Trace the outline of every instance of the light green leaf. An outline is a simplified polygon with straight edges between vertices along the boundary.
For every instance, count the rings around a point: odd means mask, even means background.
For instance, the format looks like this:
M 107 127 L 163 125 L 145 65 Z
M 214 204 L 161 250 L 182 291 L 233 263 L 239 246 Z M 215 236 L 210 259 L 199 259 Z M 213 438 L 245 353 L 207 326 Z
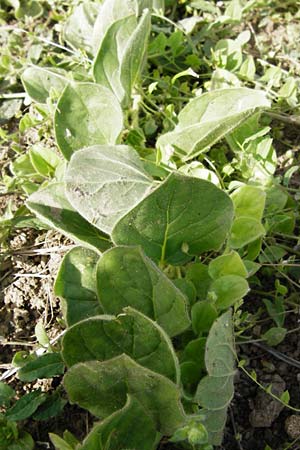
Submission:
M 178 363 L 171 342 L 165 332 L 154 322 L 139 312 L 131 308 L 125 308 L 123 313 L 116 317 L 112 316 L 99 316 L 82 321 L 70 328 L 64 336 L 62 344 L 62 355 L 68 367 L 75 365 L 76 363 L 95 360 L 102 361 L 113 358 L 121 354 L 126 354 L 138 363 L 145 367 L 169 378 L 174 382 L 178 382 L 179 375 L 178 370 Z
M 116 247 L 103 254 L 98 264 L 97 275 L 98 297 L 105 313 L 117 315 L 122 312 L 124 307 L 130 306 L 155 320 L 171 337 L 182 332 L 188 327 L 190 323 L 187 311 L 186 298 L 182 293 L 167 277 L 142 251 L 139 247 Z
M 242 64 L 239 71 L 240 75 L 248 80 L 254 80 L 255 75 L 256 71 L 256 68 L 253 56 L 249 54 Z
M 141 245 L 147 255 L 155 260 L 167 261 L 173 264 L 180 264 L 188 259 L 188 255 L 197 255 L 210 250 L 218 250 L 226 238 L 231 225 L 233 214 L 233 208 L 230 198 L 213 184 L 207 181 L 172 173 L 161 185 L 118 222 L 113 231 L 112 236 L 115 243 L 119 245 Z
M 82 320 L 102 313 L 102 308 L 97 298 L 96 289 L 96 265 L 99 258 L 99 254 L 86 248 L 77 247 L 72 249 L 65 255 L 58 272 L 54 287 L 55 295 L 59 296 L 63 302 L 63 312 L 66 323 L 70 326 Z
M 97 53 L 104 37 L 106 33 L 111 26 L 112 25 L 119 20 L 129 16 L 136 15 L 137 13 L 137 0 L 105 0 L 102 4 L 98 15 L 94 25 L 93 34 L 93 43 L 94 53 Z
M 225 275 L 213 281 L 210 287 L 208 295 L 216 299 L 215 302 L 216 307 L 221 310 L 227 309 L 247 294 L 249 290 L 249 286 L 245 278 L 237 275 Z
M 196 396 L 196 400 L 203 408 L 207 408 L 209 410 L 218 410 L 222 409 L 227 408 L 229 404 L 233 397 L 234 392 L 233 381 L 233 377 L 227 376 L 221 377 L 207 376 L 202 379 L 198 386 Z
M 64 370 L 64 364 L 61 357 L 60 353 L 48 353 L 41 356 L 34 360 L 29 362 L 18 371 L 18 376 L 21 381 L 32 381 L 38 379 L 47 378 L 51 378 L 63 374 Z
M 239 217 L 235 219 L 232 227 L 231 232 L 229 243 L 232 248 L 236 249 L 241 248 L 265 235 L 265 229 L 261 223 L 257 220 L 250 217 Z
M 139 21 L 135 15 L 124 17 L 113 23 L 108 29 L 102 41 L 95 59 L 93 69 L 94 77 L 97 83 L 110 89 L 116 96 L 121 103 L 125 106 L 130 105 L 131 91 L 141 71 L 151 28 L 151 16 L 149 10 L 145 10 Z
M 49 433 L 49 435 L 50 439 L 56 450 L 74 450 L 72 446 L 67 443 L 64 439 L 57 435 L 53 433 Z
M 96 228 L 88 222 L 77 212 L 72 208 L 65 195 L 63 183 L 53 183 L 44 188 L 40 189 L 29 197 L 27 204 L 28 208 L 45 224 L 61 232 L 77 242 L 98 250 L 104 250 L 110 247 L 109 239 Z
M 96 424 L 79 448 L 79 450 L 124 450 L 124 446 L 129 449 L 155 450 L 162 435 L 156 432 L 155 424 L 151 418 L 145 412 L 142 406 L 134 397 L 128 396 L 127 401 L 124 407 L 105 419 L 101 423 Z
M 5 123 L 15 116 L 15 115 L 20 109 L 22 105 L 22 100 L 16 99 L 8 99 L 10 100 L 6 100 L 0 101 L 0 125 L 4 124 Z
M 123 127 L 123 115 L 119 103 L 113 93 L 109 89 L 94 83 L 71 83 L 66 86 L 57 105 L 54 121 L 55 128 L 55 132 L 57 143 L 65 158 L 69 160 L 74 152 L 85 147 L 98 144 L 115 144 Z
M 125 354 L 104 362 L 92 361 L 78 364 L 70 368 L 64 378 L 64 384 L 71 402 L 77 403 L 82 407 L 87 409 L 96 416 L 105 418 L 119 409 L 124 407 L 128 394 L 141 405 L 148 416 L 154 421 L 156 430 L 166 435 L 170 435 L 179 427 L 183 425 L 186 419 L 180 401 L 180 392 L 176 385 L 166 378 L 139 365 Z
M 235 217 L 249 217 L 255 219 L 259 221 L 262 219 L 265 206 L 266 194 L 261 188 L 255 186 L 247 185 L 243 185 L 243 186 L 234 191 L 231 195 L 231 198 L 234 204 L 235 212 Z
M 222 440 L 222 433 L 225 425 L 227 408 L 233 396 L 234 390 L 233 381 L 235 370 L 235 354 L 233 332 L 232 316 L 231 311 L 227 311 L 215 321 L 211 328 L 207 339 L 205 357 L 205 362 L 208 375 L 201 380 L 198 386 L 195 396 L 195 400 L 204 408 L 203 413 L 205 416 L 204 425 L 209 433 L 209 442 L 215 445 L 220 445 Z
M 235 353 L 233 333 L 232 315 L 231 311 L 228 311 L 221 315 L 214 323 L 210 330 L 206 345 L 205 362 L 207 371 L 210 376 L 218 377 L 233 376 L 235 372 L 234 367 L 236 358 Z
M 231 0 L 228 5 L 225 11 L 224 15 L 227 16 L 236 21 L 240 21 L 242 17 L 242 8 L 239 0 Z
M 97 2 L 84 0 L 86 1 L 80 4 L 75 8 L 73 12 L 68 18 L 65 24 L 63 31 L 63 37 L 67 43 L 71 45 L 74 48 L 80 50 L 85 50 L 89 54 L 93 54 L 93 29 L 96 18 L 99 11 L 99 6 Z
M 239 126 L 240 124 L 259 109 L 268 108 L 270 104 L 264 92 L 245 88 L 233 88 L 229 89 L 221 89 L 202 94 L 189 102 L 185 108 L 181 111 L 178 117 L 178 123 L 174 130 L 161 136 L 157 142 L 157 147 L 161 152 L 163 162 L 168 162 L 172 155 L 176 155 L 184 161 L 191 159 L 210 148 L 212 145 Z
M 46 147 L 42 147 L 41 145 L 36 145 L 31 147 L 29 151 L 30 162 L 39 175 L 46 177 L 54 177 L 57 168 L 61 163 L 62 165 L 62 161 L 59 157 L 56 152 L 51 149 Z
M 86 148 L 75 153 L 71 160 L 65 176 L 67 197 L 74 208 L 87 220 L 101 230 L 110 234 L 116 222 L 131 209 L 138 204 L 150 189 L 153 181 L 145 171 L 138 155 L 131 147 L 121 145 L 117 146 L 99 145 Z
M 46 103 L 48 98 L 53 90 L 54 90 L 57 95 L 61 94 L 69 80 L 66 77 L 66 71 L 51 68 L 34 66 L 26 69 L 22 75 L 21 79 L 25 89 L 28 95 L 35 101 L 39 103 Z
M 225 275 L 237 275 L 246 278 L 248 274 L 247 270 L 239 254 L 234 251 L 230 252 L 222 255 L 216 258 L 211 261 L 208 267 L 209 274 L 212 279 L 216 279 Z

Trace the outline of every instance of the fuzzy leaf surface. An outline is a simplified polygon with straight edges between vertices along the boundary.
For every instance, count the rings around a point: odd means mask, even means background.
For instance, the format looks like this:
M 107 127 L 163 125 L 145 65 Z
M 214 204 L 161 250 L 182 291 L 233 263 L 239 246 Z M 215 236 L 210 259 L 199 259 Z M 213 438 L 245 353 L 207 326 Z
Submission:
M 115 225 L 112 235 L 114 242 L 119 245 L 141 245 L 146 254 L 156 261 L 166 261 L 172 264 L 180 264 L 186 261 L 189 255 L 198 255 L 209 250 L 218 250 L 226 238 L 231 226 L 233 217 L 233 205 L 228 195 L 211 183 L 207 181 L 172 173 L 160 186 L 143 200 Z M 184 253 L 182 247 L 186 248 Z
M 79 450 L 124 450 L 124 446 L 131 449 L 156 450 L 158 442 L 161 436 L 156 430 L 155 424 L 151 418 L 147 415 L 142 407 L 135 398 L 129 396 L 124 407 L 105 419 L 101 423 L 96 424 L 79 448 Z
M 125 106 L 130 103 L 131 91 L 140 73 L 144 59 L 151 27 L 151 15 L 149 10 L 145 10 L 141 18 L 138 20 L 135 14 L 121 18 L 113 23 L 107 30 L 102 40 L 96 57 L 94 61 L 93 72 L 95 80 L 99 84 L 108 88 L 115 94 L 119 101 Z
M 130 147 L 123 145 L 114 146 L 104 145 L 96 145 L 76 152 L 71 159 L 65 176 L 67 197 L 74 208 L 87 220 L 101 230 L 110 234 L 115 223 L 131 209 L 139 203 L 149 190 L 153 181 L 144 170 L 137 153 Z
M 121 108 L 118 101 L 112 92 L 103 86 L 98 85 L 94 83 L 71 83 L 66 86 L 57 105 L 54 120 L 55 133 L 57 144 L 65 157 L 68 161 L 74 152 L 85 147 L 98 144 L 115 144 L 120 133 L 123 127 L 123 116 Z
M 143 366 L 167 377 L 176 382 L 178 378 L 178 363 L 171 342 L 165 332 L 154 322 L 139 312 L 130 308 L 126 308 L 123 313 L 116 317 L 112 316 L 98 316 L 84 320 L 69 328 L 63 338 L 62 347 L 62 353 L 64 360 L 69 367 L 81 362 L 94 360 L 103 361 L 113 358 L 123 353 L 129 356 L 138 363 Z
M 234 387 L 233 382 L 235 370 L 235 354 L 233 332 L 232 315 L 231 311 L 227 311 L 216 320 L 211 328 L 207 339 L 205 355 L 205 363 L 208 375 L 202 379 L 198 385 L 194 400 L 200 404 L 206 417 L 204 423 L 209 433 L 210 441 L 215 445 L 220 445 L 222 440 L 224 426 L 226 419 L 227 408 L 234 394 Z
M 162 161 L 167 162 L 173 154 L 179 157 L 184 161 L 188 161 L 208 149 L 215 143 L 240 125 L 245 120 L 260 109 L 267 108 L 271 105 L 264 92 L 246 88 L 231 88 L 229 89 L 221 89 L 208 92 L 190 101 L 180 113 L 178 117 L 178 123 L 174 130 L 161 136 L 157 142 L 157 146 L 160 150 L 162 154 Z
M 190 322 L 187 311 L 186 298 L 184 295 L 172 282 L 143 252 L 139 247 L 116 247 L 103 254 L 98 264 L 97 273 L 97 281 L 98 297 L 105 313 L 117 315 L 122 312 L 123 308 L 130 306 L 156 321 L 166 332 L 170 337 L 181 333 L 189 326 Z
M 176 385 L 166 378 L 139 365 L 125 354 L 104 362 L 93 361 L 77 364 L 71 367 L 64 378 L 64 384 L 71 402 L 77 403 L 82 407 L 87 409 L 93 414 L 99 417 L 105 418 L 119 409 L 123 408 L 126 403 L 128 394 L 135 399 L 143 408 L 147 415 L 154 421 L 156 430 L 166 435 L 170 435 L 185 422 L 185 416 L 180 401 L 180 392 Z
M 54 71 L 50 68 L 34 66 L 26 69 L 22 75 L 22 82 L 28 95 L 35 101 L 39 103 L 46 103 L 48 98 L 50 94 L 50 91 L 54 89 L 58 94 L 61 94 L 69 80 L 63 76 L 64 72 L 60 73 L 58 70 Z
M 103 234 L 95 227 L 88 222 L 76 211 L 72 207 L 66 197 L 65 192 L 65 188 L 63 183 L 52 183 L 32 194 L 27 201 L 27 205 L 30 210 L 35 213 L 38 218 L 47 225 L 59 231 L 77 242 L 88 246 L 98 250 L 105 250 L 110 247 L 110 242 L 107 236 Z

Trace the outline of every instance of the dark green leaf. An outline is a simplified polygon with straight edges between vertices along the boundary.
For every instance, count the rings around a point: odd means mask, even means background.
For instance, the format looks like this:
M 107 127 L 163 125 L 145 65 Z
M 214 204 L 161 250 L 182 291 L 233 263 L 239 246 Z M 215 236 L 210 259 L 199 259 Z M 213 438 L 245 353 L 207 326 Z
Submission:
M 130 306 L 155 320 L 171 337 L 182 332 L 188 327 L 190 322 L 188 317 L 186 301 L 185 297 L 156 265 L 137 247 L 116 247 L 105 253 L 100 259 L 97 270 L 97 275 L 98 297 L 105 313 L 117 315 L 122 312 L 124 307 Z
M 232 223 L 233 213 L 233 206 L 230 198 L 213 184 L 203 180 L 172 173 L 156 190 L 143 200 L 139 204 L 117 223 L 112 234 L 114 242 L 119 245 L 141 245 L 147 255 L 157 261 L 167 261 L 173 264 L 179 264 L 187 260 L 189 255 L 197 255 L 210 250 L 218 250 L 226 238 Z
M 72 249 L 65 255 L 58 272 L 54 288 L 55 294 L 61 298 L 63 302 L 63 312 L 66 323 L 70 326 L 88 317 L 97 315 L 102 313 L 102 308 L 97 298 L 96 289 L 96 266 L 99 258 L 99 254 L 91 250 L 81 247 L 77 247 Z
M 21 381 L 32 381 L 36 379 L 47 378 L 51 378 L 63 374 L 64 370 L 64 364 L 61 357 L 60 353 L 47 353 L 47 354 L 40 356 L 33 361 L 29 362 L 18 371 L 18 376 Z

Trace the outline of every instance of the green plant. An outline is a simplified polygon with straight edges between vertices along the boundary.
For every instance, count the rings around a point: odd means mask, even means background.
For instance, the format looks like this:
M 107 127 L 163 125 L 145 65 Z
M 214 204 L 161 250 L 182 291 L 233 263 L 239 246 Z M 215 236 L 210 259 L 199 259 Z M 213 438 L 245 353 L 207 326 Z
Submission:
M 50 67 L 30 67 L 23 74 L 22 81 L 28 95 L 53 113 L 53 103 L 58 99 L 54 114 L 55 138 L 64 161 L 51 152 L 32 148 L 28 155 L 16 159 L 12 167 L 22 177 L 36 181 L 26 205 L 46 226 L 59 230 L 80 245 L 66 254 L 56 277 L 55 292 L 62 299 L 63 313 L 67 329 L 62 341 L 61 355 L 51 352 L 27 362 L 19 371 L 19 377 L 25 381 L 60 374 L 67 367 L 64 383 L 70 402 L 79 404 L 101 420 L 81 444 L 67 436 L 50 438 L 58 449 L 113 450 L 128 448 L 155 450 L 163 436 L 197 449 L 206 450 L 221 443 L 228 407 L 233 395 L 233 380 L 235 371 L 234 322 L 239 320 L 240 307 L 250 288 L 251 278 L 270 258 L 283 256 L 272 240 L 276 232 L 292 234 L 295 222 L 294 210 L 288 195 L 275 178 L 276 156 L 269 133 L 270 129 L 260 116 L 271 107 L 270 94 L 250 87 L 256 71 L 254 62 L 242 53 L 250 34 L 240 34 L 237 39 L 219 39 L 210 55 L 211 81 L 204 85 L 209 91 L 200 93 L 198 84 L 190 90 L 179 78 L 196 75 L 185 63 L 199 64 L 199 60 L 183 58 L 185 33 L 179 29 L 165 40 L 159 32 L 149 45 L 149 64 L 160 64 L 161 47 L 170 53 L 163 78 L 153 69 L 154 81 L 141 87 L 141 73 L 147 64 L 147 51 L 152 21 L 171 20 L 163 16 L 163 2 L 106 0 L 99 11 L 95 4 L 92 11 L 80 4 L 70 17 L 64 31 L 66 41 L 83 56 L 85 67 L 81 73 L 54 70 Z M 278 327 L 263 335 L 270 345 L 276 345 L 283 337 L 281 285 L 277 284 L 274 304 L 265 301 L 266 308 Z M 243 11 L 238 1 L 232 1 L 206 32 L 239 22 Z M 187 96 L 165 106 L 164 87 L 172 98 L 184 92 Z M 259 81 L 264 88 L 275 75 L 269 74 Z M 295 93 L 289 82 L 287 99 L 294 100 Z M 83 16 L 78 34 L 71 30 Z M 154 149 L 146 138 L 153 139 L 159 133 Z M 133 432 L 128 428 L 131 423 L 137 424 Z M 194 42 L 186 38 L 192 49 Z

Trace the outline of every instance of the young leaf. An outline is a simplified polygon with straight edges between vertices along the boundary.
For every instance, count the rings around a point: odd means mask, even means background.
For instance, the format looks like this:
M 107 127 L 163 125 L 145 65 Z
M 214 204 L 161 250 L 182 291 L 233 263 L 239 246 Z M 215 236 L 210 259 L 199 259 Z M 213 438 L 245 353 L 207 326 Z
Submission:
M 66 72 L 62 70 L 44 67 L 33 66 L 28 68 L 24 71 L 22 75 L 21 80 L 28 95 L 35 101 L 39 103 L 46 103 L 49 96 L 53 89 L 58 95 L 62 93 L 66 85 L 69 81 L 66 77 Z
M 99 417 L 106 417 L 124 407 L 128 395 L 137 400 L 147 415 L 153 420 L 156 430 L 166 435 L 171 435 L 176 429 L 184 424 L 186 418 L 180 403 L 180 392 L 176 385 L 166 378 L 139 365 L 126 355 L 122 355 L 104 362 L 93 361 L 77 364 L 71 367 L 64 378 L 64 384 L 71 402 L 75 402 L 87 409 L 93 414 Z
M 59 296 L 63 302 L 63 314 L 66 321 L 69 326 L 89 317 L 97 315 L 102 313 L 102 308 L 97 298 L 96 289 L 96 266 L 99 258 L 99 254 L 86 248 L 78 247 L 72 249 L 65 255 L 58 272 L 54 288 L 55 295 Z
M 248 244 L 258 240 L 259 238 L 263 237 L 266 233 L 264 226 L 258 220 L 248 216 L 246 217 L 239 217 L 235 219 L 231 229 L 231 233 L 229 241 L 230 246 L 235 249 L 241 248 Z
M 247 270 L 239 254 L 234 251 L 230 252 L 222 255 L 216 258 L 211 261 L 208 267 L 209 274 L 212 279 L 216 279 L 225 275 L 235 275 L 246 278 L 248 274 Z
M 221 89 L 205 93 L 189 102 L 185 108 L 181 111 L 178 117 L 178 123 L 174 130 L 161 136 L 157 142 L 157 147 L 161 151 L 163 162 L 167 162 L 173 154 L 179 157 L 184 161 L 190 160 L 199 154 L 205 151 L 215 143 L 240 125 L 245 120 L 259 109 L 267 108 L 271 105 L 264 92 L 245 88 L 232 88 L 230 89 Z
M 141 245 L 147 255 L 156 261 L 166 261 L 172 264 L 179 264 L 186 261 L 189 255 L 197 255 L 210 250 L 218 250 L 226 238 L 232 222 L 233 214 L 233 206 L 230 198 L 213 184 L 203 180 L 172 173 L 159 187 L 142 201 L 115 225 L 112 235 L 114 242 L 119 245 Z
M 57 105 L 54 120 L 56 141 L 65 158 L 69 160 L 74 152 L 85 147 L 98 144 L 115 144 L 120 133 L 123 127 L 123 115 L 119 103 L 113 93 L 105 87 L 92 83 L 69 83 L 64 90 Z
M 116 317 L 110 316 L 99 316 L 87 319 L 78 323 L 69 329 L 63 338 L 62 347 L 62 353 L 64 360 L 69 367 L 81 362 L 94 360 L 103 361 L 110 359 L 121 354 L 126 354 L 141 365 L 165 376 L 176 382 L 178 381 L 178 363 L 171 342 L 168 337 L 160 327 L 154 322 L 139 312 L 131 308 L 126 308 L 123 313 Z
M 88 222 L 77 212 L 73 209 L 66 197 L 63 183 L 52 183 L 31 195 L 27 201 L 27 205 L 30 210 L 35 213 L 38 218 L 47 225 L 61 232 L 77 242 L 98 250 L 104 250 L 110 247 L 110 240 L 96 228 Z
M 72 158 L 66 173 L 66 193 L 71 204 L 84 218 L 101 230 L 111 234 L 114 224 L 140 201 L 150 189 L 153 181 L 145 171 L 136 152 L 130 147 L 122 145 L 115 146 L 101 145 L 86 148 L 75 153 Z
M 105 313 L 117 315 L 122 312 L 124 307 L 130 306 L 155 320 L 171 337 L 184 331 L 190 325 L 185 297 L 182 293 L 152 261 L 145 255 L 139 247 L 115 247 L 103 255 L 98 264 L 97 273 L 97 277 L 98 297 Z
M 93 71 L 94 77 L 97 83 L 110 89 L 124 106 L 129 105 L 131 96 L 132 89 L 140 73 L 146 50 L 151 27 L 151 16 L 149 10 L 145 10 L 139 21 L 134 13 L 134 15 L 124 17 L 114 22 L 107 30 L 100 45 L 97 55 L 94 61 Z
M 46 378 L 51 378 L 63 374 L 64 370 L 64 364 L 61 357 L 60 353 L 48 353 L 39 357 L 33 361 L 29 362 L 18 371 L 18 376 L 21 381 L 32 381 L 37 379 Z
M 271 346 L 275 346 L 282 342 L 285 338 L 287 332 L 286 328 L 278 327 L 271 327 L 267 332 L 263 334 L 263 338 L 267 343 L 267 344 Z
M 236 275 L 225 275 L 213 281 L 210 287 L 208 295 L 213 295 L 215 299 L 215 305 L 218 309 L 223 310 L 228 308 L 233 305 L 237 301 L 244 297 L 249 291 L 249 286 L 247 282 L 243 277 Z
M 262 219 L 265 206 L 266 197 L 266 193 L 260 188 L 255 186 L 248 185 L 244 185 L 236 190 L 232 193 L 231 198 L 233 202 L 235 210 L 235 217 L 250 217 L 259 221 Z
M 80 447 L 80 450 L 123 450 L 124 447 L 132 449 L 155 450 L 160 439 L 161 435 L 157 433 L 154 421 L 148 416 L 140 403 L 133 397 L 129 395 L 126 403 L 124 407 L 105 419 L 100 423 L 95 425 Z
M 30 148 L 29 153 L 30 161 L 32 165 L 38 174 L 44 177 L 49 177 L 53 178 L 55 176 L 55 172 L 59 165 L 62 165 L 62 161 L 57 154 L 57 153 L 49 148 L 37 145 Z
M 112 24 L 123 18 L 137 14 L 137 0 L 105 0 L 101 5 L 100 10 L 94 25 L 93 34 L 93 43 L 94 53 L 96 54 L 100 47 L 103 39 L 106 33 Z
M 85 0 L 85 2 L 79 5 L 75 8 L 73 12 L 68 18 L 63 29 L 63 36 L 66 42 L 74 48 L 81 50 L 85 50 L 89 54 L 93 54 L 93 29 L 96 18 L 99 11 L 99 5 L 93 1 L 89 1 Z

